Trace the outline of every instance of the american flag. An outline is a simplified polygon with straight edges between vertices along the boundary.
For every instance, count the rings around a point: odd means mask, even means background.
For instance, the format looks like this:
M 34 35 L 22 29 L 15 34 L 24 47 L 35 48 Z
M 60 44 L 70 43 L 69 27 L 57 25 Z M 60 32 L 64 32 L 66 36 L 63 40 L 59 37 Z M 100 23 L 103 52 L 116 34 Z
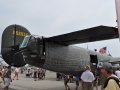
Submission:
M 104 48 L 100 48 L 99 53 L 104 54 L 106 54 L 107 48 L 108 47 L 102 47 Z

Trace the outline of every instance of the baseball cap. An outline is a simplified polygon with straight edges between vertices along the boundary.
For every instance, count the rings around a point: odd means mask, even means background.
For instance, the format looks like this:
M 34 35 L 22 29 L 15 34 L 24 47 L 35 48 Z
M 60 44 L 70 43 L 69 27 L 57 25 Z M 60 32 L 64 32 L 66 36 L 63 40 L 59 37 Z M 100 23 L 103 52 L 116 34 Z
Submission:
M 113 68 L 111 63 L 105 62 L 102 64 L 100 64 L 102 65 L 98 67 L 101 69 L 104 69 L 110 72 L 112 72 Z

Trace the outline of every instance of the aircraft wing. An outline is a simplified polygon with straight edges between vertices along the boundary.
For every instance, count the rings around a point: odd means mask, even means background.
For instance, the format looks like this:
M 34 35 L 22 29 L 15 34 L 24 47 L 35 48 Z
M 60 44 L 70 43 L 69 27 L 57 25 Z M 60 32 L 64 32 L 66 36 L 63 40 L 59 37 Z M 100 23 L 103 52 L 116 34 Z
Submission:
M 108 62 L 115 64 L 120 64 L 120 58 L 115 58 L 111 60 Z
M 94 27 L 86 29 L 73 32 L 61 35 L 50 37 L 45 39 L 48 41 L 58 43 L 64 45 L 68 45 L 82 43 L 97 41 L 110 39 L 114 39 L 119 37 L 118 30 L 118 28 L 105 26 L 96 26 L 98 27 Z

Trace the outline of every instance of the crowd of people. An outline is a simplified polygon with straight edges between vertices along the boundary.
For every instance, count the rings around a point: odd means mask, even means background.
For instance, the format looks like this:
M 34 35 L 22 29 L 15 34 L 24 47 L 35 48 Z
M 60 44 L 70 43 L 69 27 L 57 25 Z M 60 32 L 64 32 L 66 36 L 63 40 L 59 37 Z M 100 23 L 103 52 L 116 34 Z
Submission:
M 99 90 L 98 89 L 98 86 L 102 87 L 101 88 L 101 90 L 120 90 L 120 68 L 114 69 L 113 68 L 111 63 L 108 63 L 106 62 L 104 63 L 100 66 L 97 68 L 93 70 L 92 71 L 92 67 L 91 69 L 89 65 L 88 64 L 85 68 L 85 70 L 81 75 L 77 75 L 75 76 L 76 86 L 75 90 L 94 90 L 93 88 L 95 87 L 95 90 Z M 57 73 L 57 80 L 59 79 L 60 81 L 62 76 L 64 79 L 65 90 L 70 90 L 70 86 L 68 85 L 68 81 L 69 83 L 71 78 L 70 75 L 66 75 Z M 79 89 L 79 84 L 81 84 L 81 89 Z M 60 75 L 60 79 L 59 77 Z M 72 80 L 74 80 L 73 78 Z
M 25 74 L 25 76 L 30 78 L 34 78 L 35 82 L 37 80 L 44 79 L 45 78 L 45 74 L 46 70 L 41 68 L 33 67 L 35 68 L 20 68 L 8 66 L 2 66 L 4 67 L 0 67 L 0 90 L 8 90 L 10 85 L 12 81 L 16 79 L 17 80 L 19 80 L 19 73 L 24 74 Z
M 120 90 L 120 68 L 114 69 L 113 68 L 111 64 L 112 63 L 108 63 L 106 62 L 104 63 L 100 66 L 97 68 L 93 70 L 89 65 L 85 66 L 85 70 L 80 74 L 75 76 L 75 77 L 72 75 L 67 75 L 59 73 L 56 73 L 56 79 L 57 81 L 64 80 L 64 82 L 65 90 L 70 90 L 70 86 L 68 85 L 69 81 L 71 83 L 73 83 L 75 80 L 76 84 L 75 90 L 93 90 L 94 87 L 98 90 L 98 86 L 101 86 L 101 90 Z M 19 74 L 21 70 L 21 75 L 23 72 L 26 77 L 27 78 L 33 78 L 34 81 L 41 80 L 43 80 L 45 77 L 46 70 L 41 68 L 23 68 L 25 69 L 21 68 L 12 68 L 9 66 L 4 66 L 0 68 L 0 90 L 8 90 L 9 88 L 10 83 L 14 80 L 19 80 Z M 12 77 L 11 74 L 14 73 L 14 74 Z M 79 89 L 79 86 L 81 86 L 81 89 Z
M 34 81 L 41 80 L 43 80 L 45 77 L 46 70 L 42 68 L 28 68 L 26 71 L 26 77 L 27 77 L 31 78 L 30 77 L 34 78 Z
M 19 68 L 15 67 L 17 68 L 9 66 L 5 65 L 6 66 L 1 66 L 0 69 L 0 90 L 8 90 L 11 82 L 16 78 L 16 80 L 19 80 Z M 12 75 L 13 73 L 13 77 Z

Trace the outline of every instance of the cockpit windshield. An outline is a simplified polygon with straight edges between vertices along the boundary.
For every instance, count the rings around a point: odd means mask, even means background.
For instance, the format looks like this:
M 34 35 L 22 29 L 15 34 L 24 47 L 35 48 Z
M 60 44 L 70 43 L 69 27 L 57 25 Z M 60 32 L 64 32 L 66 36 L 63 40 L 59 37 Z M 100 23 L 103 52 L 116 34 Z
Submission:
M 25 37 L 24 38 L 24 39 L 21 45 L 20 44 L 20 48 L 25 48 L 27 45 L 29 41 L 30 37 L 31 36 L 27 36 Z

